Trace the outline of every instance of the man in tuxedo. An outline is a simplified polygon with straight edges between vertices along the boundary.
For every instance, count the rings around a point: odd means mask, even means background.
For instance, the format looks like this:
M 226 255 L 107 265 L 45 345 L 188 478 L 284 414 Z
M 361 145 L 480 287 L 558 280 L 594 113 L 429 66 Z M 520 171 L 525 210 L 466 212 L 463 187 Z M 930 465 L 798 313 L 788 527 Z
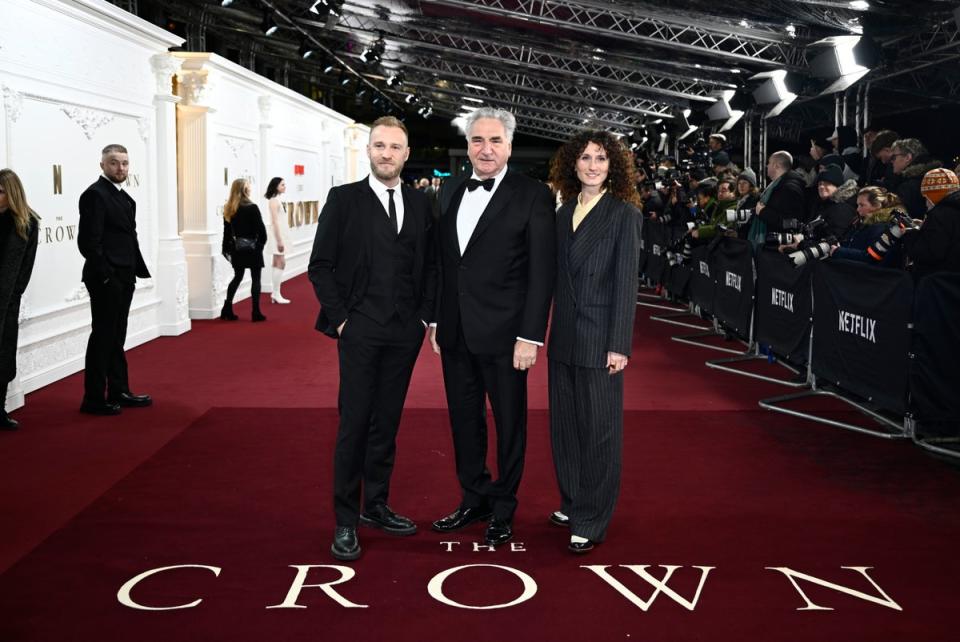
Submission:
M 493 547 L 510 541 L 524 459 L 526 436 L 526 373 L 535 364 L 545 333 L 555 274 L 554 200 L 546 185 L 507 169 L 515 123 L 514 115 L 504 110 L 483 107 L 472 112 L 466 123 L 468 153 L 474 172 L 468 180 L 447 180 L 441 189 L 438 237 L 440 272 L 436 324 L 430 333 L 434 350 L 441 355 L 447 401 L 452 428 L 457 474 L 462 492 L 461 504 L 453 513 L 433 523 L 436 531 L 451 532 L 491 517 L 484 540 Z M 497 434 L 497 480 L 493 480 L 486 464 L 487 445 L 486 398 L 490 398 Z
M 104 174 L 80 196 L 77 247 L 85 259 L 81 277 L 90 295 L 92 326 L 85 357 L 84 396 L 81 406 L 81 412 L 98 415 L 115 415 L 121 413 L 121 407 L 150 407 L 152 400 L 149 395 L 134 395 L 130 390 L 124 349 L 128 317 L 137 278 L 150 278 L 149 273 L 139 247 L 136 229 L 136 202 L 122 187 L 127 178 L 129 163 L 127 149 L 120 145 L 112 144 L 103 148 L 100 166 Z
M 413 535 L 417 529 L 413 521 L 392 511 L 387 503 L 395 450 L 395 439 L 410 378 L 428 323 L 432 320 L 436 282 L 436 266 L 432 243 L 431 203 L 424 193 L 401 183 L 400 174 L 409 153 L 407 130 L 397 118 L 387 116 L 373 122 L 367 149 L 372 174 L 363 180 L 331 189 L 320 216 L 308 272 L 321 308 L 316 328 L 338 340 L 340 375 L 339 408 L 340 418 L 334 458 L 334 502 L 336 526 L 331 553 L 338 560 L 354 560 L 360 556 L 357 524 L 378 528 L 395 535 Z

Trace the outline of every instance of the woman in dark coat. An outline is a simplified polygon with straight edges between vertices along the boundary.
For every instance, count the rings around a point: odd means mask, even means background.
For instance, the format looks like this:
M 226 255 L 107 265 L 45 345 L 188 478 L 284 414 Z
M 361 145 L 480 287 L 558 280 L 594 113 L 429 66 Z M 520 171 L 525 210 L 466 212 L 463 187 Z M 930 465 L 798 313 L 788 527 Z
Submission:
M 249 181 L 242 178 L 233 181 L 228 202 L 223 206 L 224 227 L 222 251 L 234 267 L 234 277 L 228 285 L 226 297 L 220 316 L 221 319 L 233 321 L 239 317 L 233 312 L 233 299 L 242 280 L 245 269 L 249 269 L 251 274 L 252 322 L 258 322 L 267 320 L 260 309 L 261 273 L 264 266 L 263 250 L 267 240 L 266 229 L 258 206 L 249 199 L 251 191 Z
M 857 196 L 857 207 L 858 219 L 839 240 L 839 244 L 832 248 L 831 255 L 834 259 L 839 259 L 863 262 L 882 267 L 902 268 L 903 260 L 899 242 L 888 249 L 878 249 L 877 242 L 890 227 L 892 218 L 896 212 L 902 208 L 899 198 L 882 187 L 869 186 L 861 189 Z M 887 247 L 881 244 L 881 248 Z
M 4 405 L 7 387 L 16 375 L 16 363 L 20 302 L 31 276 L 38 242 L 38 216 L 28 206 L 22 184 L 17 175 L 11 169 L 1 169 L 0 174 L 0 380 L 3 392 L 0 402 L 0 430 L 16 430 L 19 424 L 7 415 Z
M 552 162 L 550 180 L 558 188 L 564 203 L 557 212 L 557 276 L 548 351 L 550 418 L 553 455 L 561 498 L 560 510 L 549 516 L 552 523 L 570 528 L 569 551 L 583 554 L 605 539 L 619 491 L 622 451 L 624 375 L 631 349 L 636 302 L 640 215 L 633 160 L 617 138 L 604 131 L 579 133 L 559 150 Z

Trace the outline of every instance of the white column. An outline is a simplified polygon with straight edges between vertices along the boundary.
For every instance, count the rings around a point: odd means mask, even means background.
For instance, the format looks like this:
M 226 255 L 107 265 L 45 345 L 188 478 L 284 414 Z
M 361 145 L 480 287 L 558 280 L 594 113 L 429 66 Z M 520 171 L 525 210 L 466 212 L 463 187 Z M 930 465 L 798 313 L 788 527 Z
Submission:
M 218 292 L 225 288 L 223 267 L 218 268 L 222 228 L 214 224 L 220 220 L 208 211 L 207 185 L 208 167 L 207 152 L 211 145 L 210 114 L 215 111 L 203 104 L 208 85 L 209 71 L 203 67 L 209 55 L 199 54 L 177 54 L 185 62 L 177 74 L 180 102 L 177 106 L 177 165 L 179 222 L 186 262 L 188 290 L 188 310 L 190 319 L 209 319 L 218 316 L 222 300 Z
M 172 77 L 180 68 L 182 61 L 166 53 L 152 56 L 151 63 L 157 84 L 157 92 L 154 98 L 156 129 L 156 160 L 158 229 L 159 235 L 158 265 L 154 277 L 161 303 L 159 312 L 160 334 L 175 336 L 188 331 L 191 327 L 188 311 L 188 272 L 183 242 L 179 235 L 177 193 L 177 137 L 176 108 L 181 99 L 172 93 Z
M 259 182 L 261 193 L 265 192 L 267 186 L 272 176 L 271 172 L 272 164 L 272 130 L 273 126 L 270 121 L 270 114 L 272 106 L 272 97 L 268 95 L 261 95 L 258 99 L 258 105 L 260 113 L 259 168 L 260 178 Z M 264 262 L 266 266 L 262 280 L 262 292 L 273 292 L 273 282 L 271 277 L 273 237 L 274 233 L 268 205 L 264 204 L 261 211 L 268 234 L 268 243 L 264 250 Z
M 357 125 L 350 125 L 345 129 L 344 133 L 346 140 L 346 182 L 354 182 L 362 178 L 362 156 L 366 141 L 362 140 L 362 132 Z

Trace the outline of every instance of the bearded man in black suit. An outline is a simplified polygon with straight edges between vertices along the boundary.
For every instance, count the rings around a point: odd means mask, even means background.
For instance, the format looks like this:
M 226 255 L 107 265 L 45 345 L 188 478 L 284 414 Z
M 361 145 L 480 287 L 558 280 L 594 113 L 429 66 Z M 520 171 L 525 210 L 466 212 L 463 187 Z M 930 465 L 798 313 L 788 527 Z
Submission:
M 380 529 L 389 534 L 404 536 L 416 533 L 415 522 L 390 510 L 387 502 L 395 452 L 395 440 L 410 379 L 428 322 L 432 321 L 436 286 L 435 256 L 431 244 L 433 222 L 430 199 L 420 191 L 402 184 L 400 173 L 410 153 L 406 127 L 395 117 L 385 116 L 372 123 L 367 151 L 372 173 L 363 180 L 331 189 L 320 215 L 308 271 L 321 307 L 316 329 L 338 340 L 340 375 L 339 409 L 340 418 L 334 458 L 334 504 L 336 524 L 331 553 L 336 560 L 356 560 L 361 552 L 357 529 L 358 524 Z
M 441 355 L 446 395 L 453 435 L 457 476 L 463 493 L 460 505 L 453 513 L 433 523 L 436 531 L 451 532 L 492 517 L 483 539 L 492 547 L 510 541 L 526 446 L 527 372 L 536 363 L 539 349 L 543 345 L 555 274 L 554 199 L 546 185 L 507 168 L 516 122 L 512 114 L 501 109 L 483 108 L 474 111 L 466 120 L 468 153 L 474 172 L 468 180 L 447 180 L 440 189 L 438 235 L 440 278 L 435 327 L 430 330 L 434 350 Z M 486 403 L 489 398 L 497 433 L 497 479 L 493 480 L 486 465 L 487 445 Z
M 136 278 L 149 278 L 150 274 L 140 251 L 136 228 L 136 202 L 123 188 L 128 175 L 129 161 L 127 149 L 121 145 L 112 144 L 103 148 L 100 166 L 104 174 L 81 195 L 79 202 L 78 248 L 85 260 L 81 277 L 90 295 L 92 326 L 85 357 L 84 394 L 81 411 L 89 414 L 114 415 L 121 413 L 121 407 L 144 407 L 152 404 L 150 395 L 135 395 L 130 390 L 124 348 L 129 312 L 135 288 Z

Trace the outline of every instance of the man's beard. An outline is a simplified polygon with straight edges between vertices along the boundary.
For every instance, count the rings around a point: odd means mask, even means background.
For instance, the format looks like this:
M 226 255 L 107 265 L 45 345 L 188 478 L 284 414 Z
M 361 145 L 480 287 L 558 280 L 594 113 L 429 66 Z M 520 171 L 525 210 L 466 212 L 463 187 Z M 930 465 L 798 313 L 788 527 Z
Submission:
M 392 169 L 388 169 L 386 174 L 375 162 L 371 161 L 370 166 L 372 173 L 373 171 L 374 176 L 381 180 L 392 180 L 398 177 L 402 171 L 403 165 L 402 163 L 395 164 Z

